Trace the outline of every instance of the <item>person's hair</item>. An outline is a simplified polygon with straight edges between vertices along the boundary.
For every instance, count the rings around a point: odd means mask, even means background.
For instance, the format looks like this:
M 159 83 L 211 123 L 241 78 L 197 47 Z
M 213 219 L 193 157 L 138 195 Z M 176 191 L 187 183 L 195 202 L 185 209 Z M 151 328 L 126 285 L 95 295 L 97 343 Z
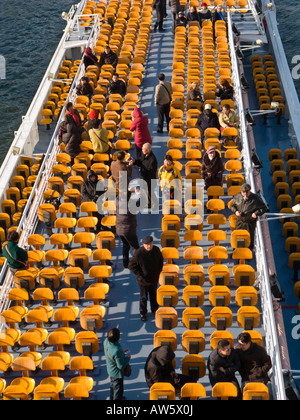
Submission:
M 230 86 L 230 85 L 227 79 L 223 79 L 220 81 L 220 85 L 223 86 L 228 89 Z
M 225 339 L 221 339 L 218 343 L 218 348 L 219 350 L 223 350 L 227 347 L 230 346 L 230 342 L 229 341 Z
M 115 73 L 111 76 L 114 77 L 118 77 L 119 79 L 119 74 L 117 73 Z
M 164 160 L 165 160 L 169 161 L 173 163 L 173 159 L 172 156 L 167 154 L 164 158 Z
M 66 106 L 67 111 L 69 111 L 72 106 L 73 108 L 73 103 L 71 102 L 69 102 Z
M 90 120 L 91 122 L 91 126 L 90 124 L 91 129 L 97 129 L 100 125 L 101 121 L 97 118 L 95 119 Z
M 8 241 L 12 241 L 14 242 L 19 240 L 19 233 L 17 231 L 13 230 L 12 230 L 10 231 L 9 231 L 7 235 L 7 239 Z
M 89 78 L 87 76 L 83 76 L 81 79 L 81 81 L 87 81 L 85 82 L 89 83 Z
M 111 46 L 107 45 L 105 46 L 105 50 L 110 49 L 110 47 Z
M 160 73 L 158 77 L 158 78 L 160 81 L 164 81 L 165 79 L 165 75 L 162 73 Z
M 126 156 L 124 151 L 119 151 L 117 154 L 117 159 L 120 161 L 124 160 L 125 156 Z
M 223 107 L 224 108 L 228 111 L 230 111 L 230 109 L 231 109 L 229 104 L 224 104 Z
M 252 340 L 250 334 L 246 332 L 243 332 L 245 333 L 241 333 L 238 337 L 237 340 L 242 342 L 243 344 L 247 344 L 251 342 Z
M 112 343 L 117 343 L 119 341 L 120 337 L 120 330 L 118 328 L 114 328 L 110 330 L 109 331 L 107 335 L 108 341 Z
M 145 147 L 146 147 L 146 148 L 151 150 L 152 148 L 151 144 L 150 143 L 146 143 L 142 146 Z

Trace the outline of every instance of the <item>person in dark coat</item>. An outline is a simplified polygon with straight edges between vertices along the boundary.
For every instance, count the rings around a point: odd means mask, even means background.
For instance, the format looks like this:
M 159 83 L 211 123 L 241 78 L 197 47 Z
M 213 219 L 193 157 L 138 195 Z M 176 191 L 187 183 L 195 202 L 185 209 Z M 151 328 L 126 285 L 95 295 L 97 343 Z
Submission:
M 188 22 L 187 23 L 187 18 L 185 17 L 184 12 L 180 11 L 177 16 L 175 22 L 175 30 L 178 27 L 186 27 Z
M 187 20 L 188 24 L 193 21 L 200 22 L 199 15 L 195 6 L 191 6 L 187 15 Z
M 152 153 L 152 148 L 150 143 L 145 143 L 142 148 L 142 156 L 133 163 L 141 169 L 141 178 L 147 183 L 148 189 L 148 208 L 154 207 L 158 204 L 156 197 L 152 189 L 152 180 L 158 179 L 157 178 L 158 163 L 153 151 Z M 156 201 L 152 203 L 152 197 Z
M 130 178 L 132 174 L 132 170 L 133 160 L 132 158 L 125 160 L 126 154 L 125 156 L 125 152 L 121 151 L 117 153 L 117 160 L 112 162 L 111 165 L 111 172 L 112 178 L 115 183 L 115 186 L 118 190 L 123 187 L 124 191 L 123 192 L 127 191 L 129 184 L 129 178 Z M 127 172 L 127 182 L 125 185 L 124 179 L 125 181 L 124 175 L 122 178 L 121 176 L 121 172 Z
M 226 79 L 222 79 L 220 82 L 220 87 L 218 93 L 217 91 L 217 96 L 219 97 L 221 101 L 226 99 L 230 99 L 233 100 L 234 91 L 233 88 Z
M 119 79 L 119 77 L 118 73 L 114 73 L 111 80 L 108 85 L 108 95 L 115 94 L 119 94 L 124 98 L 125 98 L 127 90 L 124 81 Z
M 192 82 L 188 87 L 188 90 L 186 98 L 186 103 L 188 106 L 189 101 L 196 101 L 203 102 L 203 99 L 200 90 L 200 84 L 196 82 Z
M 176 373 L 172 363 L 175 357 L 175 354 L 172 349 L 170 345 L 162 345 L 152 350 L 147 359 L 145 366 L 145 376 L 147 384 L 149 388 L 156 383 L 165 382 L 172 384 L 175 388 L 175 389 L 179 391 L 185 383 L 191 382 L 190 378 L 184 375 L 178 374 Z
M 132 248 L 133 252 L 137 251 L 139 248 L 139 244 L 136 232 L 137 228 L 137 221 L 136 214 L 132 214 L 129 209 L 128 204 L 131 194 L 129 191 L 128 194 L 123 195 L 123 200 L 121 195 L 117 198 L 116 207 L 116 233 L 120 238 L 123 244 L 123 264 L 124 268 L 128 268 L 129 262 L 129 256 L 130 248 Z M 124 196 L 127 195 L 127 197 Z
M 254 247 L 255 231 L 258 217 L 263 215 L 269 210 L 263 201 L 258 195 L 251 192 L 251 186 L 248 184 L 243 184 L 241 187 L 241 192 L 236 195 L 233 199 L 231 207 L 231 211 L 236 214 L 237 218 L 236 229 L 242 229 L 246 230 L 250 233 L 251 243 L 249 247 L 252 251 Z
M 129 268 L 137 277 L 137 281 L 140 288 L 140 311 L 141 319 L 144 323 L 147 319 L 147 304 L 148 296 L 149 294 L 152 313 L 155 313 L 158 308 L 158 304 L 156 298 L 156 292 L 160 274 L 163 267 L 163 257 L 159 248 L 153 245 L 153 237 L 148 236 L 143 239 L 143 246 L 137 250 L 129 264 Z
M 202 2 L 201 6 L 201 10 L 199 12 L 199 18 L 201 28 L 202 26 L 203 21 L 207 20 L 211 20 L 212 18 L 211 12 L 208 8 L 207 4 L 208 3 Z
M 71 102 L 67 104 L 67 110 L 65 115 L 64 128 L 65 132 L 62 136 L 62 140 L 66 147 L 65 151 L 70 155 L 72 159 L 71 163 L 74 162 L 74 158 L 81 152 L 80 145 L 82 141 L 81 134 L 82 129 L 80 116 L 77 110 L 73 108 L 73 104 Z
M 86 70 L 88 66 L 93 65 L 97 65 L 99 68 L 99 63 L 97 58 L 93 53 L 90 47 L 87 47 L 85 50 L 84 55 L 84 59 L 83 59 L 85 67 L 85 71 Z
M 163 22 L 165 13 L 166 6 L 165 8 L 165 1 L 163 0 L 154 0 L 153 3 L 153 9 L 156 10 L 156 21 L 154 27 L 154 32 L 156 32 L 158 27 L 160 32 L 164 32 L 163 26 Z
M 231 347 L 230 343 L 225 339 L 220 340 L 216 349 L 212 351 L 208 359 L 207 367 L 209 372 L 209 379 L 212 387 L 220 382 L 229 382 L 234 384 L 237 388 L 238 392 L 238 396 L 240 397 L 241 393 L 240 387 L 235 375 L 235 373 L 239 371 L 241 364 L 237 351 Z
M 104 52 L 101 54 L 100 59 L 100 68 L 105 64 L 112 65 L 114 69 L 115 69 L 118 63 L 118 56 L 113 52 L 109 46 L 106 46 Z
M 241 362 L 241 366 L 239 370 L 240 374 L 242 378 L 242 387 L 244 387 L 247 383 L 252 382 L 263 382 L 266 386 L 270 379 L 268 373 L 272 367 L 271 359 L 264 348 L 257 344 L 253 342 L 249 333 L 245 332 L 239 335 L 237 339 L 238 341 L 238 346 L 235 348 L 238 354 Z
M 81 188 L 81 202 L 97 202 L 98 199 L 100 195 L 100 193 L 97 189 L 98 181 L 98 177 L 96 173 L 92 170 L 89 170 L 87 174 L 87 179 L 82 183 Z M 98 218 L 98 222 L 96 228 L 97 232 L 101 230 L 101 221 L 103 217 L 104 216 L 98 213 L 94 216 Z
M 215 146 L 210 146 L 205 154 L 203 158 L 202 167 L 202 177 L 205 182 L 205 187 L 206 191 L 210 186 L 223 186 L 223 178 L 224 166 L 221 157 L 217 151 Z
M 220 5 L 218 5 L 214 13 L 213 14 L 212 19 L 213 25 L 214 27 L 215 22 L 220 20 L 225 21 L 225 16 L 223 12 L 223 7 L 220 3 Z
M 27 251 L 22 248 L 18 246 L 19 236 L 19 232 L 12 230 L 7 233 L 7 244 L 3 248 L 3 256 L 6 258 L 11 272 L 14 274 L 19 270 L 23 270 L 26 269 L 28 259 L 28 255 Z
M 196 127 L 200 130 L 202 143 L 203 141 L 204 143 L 204 134 L 206 129 L 209 128 L 216 128 L 220 131 L 220 125 L 218 115 L 217 113 L 212 112 L 212 108 L 210 104 L 206 104 L 204 110 L 199 116 L 196 123 Z
M 175 33 L 176 21 L 176 19 L 178 14 L 181 10 L 180 0 L 169 0 L 169 5 L 171 9 L 172 21 L 172 29 L 173 33 Z
M 148 143 L 152 144 L 152 138 L 148 127 L 149 121 L 148 119 L 139 108 L 135 108 L 132 113 L 132 122 L 130 128 L 130 132 L 135 132 L 134 139 L 136 148 L 137 158 L 138 160 L 142 154 L 142 148 L 144 144 Z
M 88 97 L 91 100 L 92 97 L 94 92 L 92 87 L 89 82 L 89 78 L 85 76 L 80 79 L 80 84 L 77 86 L 76 90 L 76 94 L 79 95 L 84 95 Z

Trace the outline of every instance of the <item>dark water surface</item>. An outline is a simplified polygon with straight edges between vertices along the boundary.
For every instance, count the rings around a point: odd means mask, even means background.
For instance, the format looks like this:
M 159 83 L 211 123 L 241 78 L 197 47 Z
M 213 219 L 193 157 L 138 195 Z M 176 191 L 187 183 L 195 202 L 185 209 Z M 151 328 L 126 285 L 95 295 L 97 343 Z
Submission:
M 0 55 L 4 56 L 6 61 L 6 80 L 0 80 L 0 163 L 2 162 L 14 137 L 14 132 L 20 127 L 22 115 L 25 115 L 46 70 L 59 41 L 66 23 L 61 17 L 61 11 L 69 11 L 71 6 L 77 0 L 53 0 L 49 1 L 33 0 L 26 1 L 6 0 L 0 0 Z M 300 54 L 300 22 L 297 18 L 297 6 L 294 0 L 276 0 L 279 27 L 291 70 L 293 66 L 292 61 L 293 56 Z M 300 80 L 295 80 L 296 87 L 300 96 Z

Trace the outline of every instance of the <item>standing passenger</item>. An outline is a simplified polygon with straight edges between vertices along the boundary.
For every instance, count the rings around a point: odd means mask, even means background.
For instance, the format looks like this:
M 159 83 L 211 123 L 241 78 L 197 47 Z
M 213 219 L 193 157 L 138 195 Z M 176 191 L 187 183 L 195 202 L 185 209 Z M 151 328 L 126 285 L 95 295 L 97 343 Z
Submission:
M 158 77 L 159 83 L 156 87 L 155 92 L 155 103 L 157 107 L 158 124 L 157 129 L 157 133 L 163 133 L 164 118 L 166 118 L 167 127 L 167 131 L 169 131 L 170 113 L 170 106 L 173 92 L 171 83 L 166 81 L 165 80 L 165 75 L 161 72 Z

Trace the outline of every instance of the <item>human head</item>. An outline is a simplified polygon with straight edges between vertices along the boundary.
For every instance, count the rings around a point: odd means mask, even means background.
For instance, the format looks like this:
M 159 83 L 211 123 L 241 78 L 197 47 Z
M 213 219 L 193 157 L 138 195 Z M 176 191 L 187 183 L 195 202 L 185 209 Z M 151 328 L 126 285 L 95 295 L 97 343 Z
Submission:
M 106 54 L 109 54 L 111 50 L 109 46 L 108 45 L 104 48 L 106 49 L 104 50 Z
M 114 73 L 112 77 L 112 81 L 115 82 L 117 82 L 119 78 L 119 77 L 118 73 Z
M 231 346 L 228 340 L 224 339 L 223 339 L 218 342 L 218 347 L 217 347 L 220 354 L 224 356 L 229 356 L 231 353 Z
M 202 3 L 201 5 L 202 9 L 206 10 L 204 9 L 207 9 L 207 3 L 203 2 Z
M 159 82 L 160 81 L 164 81 L 165 79 L 165 74 L 161 73 L 160 73 L 158 77 Z
M 13 242 L 18 242 L 19 238 L 19 233 L 17 231 L 13 230 L 12 230 L 8 232 L 7 236 L 7 240 Z
M 220 81 L 220 85 L 223 89 L 224 88 L 228 89 L 230 86 L 230 85 L 227 79 L 223 79 Z
M 117 154 L 117 160 L 122 161 L 125 159 L 125 155 L 126 156 L 124 151 L 119 151 Z
M 246 351 L 250 348 L 252 341 L 250 334 L 246 332 L 244 332 L 239 335 L 237 339 L 239 346 L 239 347 L 242 351 Z
M 88 173 L 88 180 L 92 182 L 96 182 L 98 180 L 98 176 L 97 175 L 94 171 L 90 170 Z
M 70 102 L 66 105 L 66 110 L 70 112 L 71 111 L 73 110 L 73 104 L 74 103 Z
M 84 76 L 80 79 L 80 83 L 83 85 L 87 84 L 88 82 L 89 84 L 89 78 L 85 76 Z
M 191 6 L 189 10 L 191 14 L 192 13 L 196 13 L 197 12 L 197 8 L 195 6 Z
M 222 112 L 227 115 L 230 113 L 230 105 L 228 104 L 224 104 L 223 109 L 222 107 Z
M 153 238 L 152 236 L 148 236 L 146 237 L 142 240 L 143 246 L 144 247 L 146 251 L 150 252 L 153 248 Z
M 204 108 L 206 110 L 211 110 L 212 108 L 211 104 L 206 104 Z
M 223 11 L 221 10 L 223 9 L 221 4 L 220 3 L 217 7 L 217 11 L 219 12 Z
M 142 150 L 143 154 L 147 156 L 148 155 L 149 155 L 152 149 L 152 147 L 150 143 L 146 143 L 142 146 Z
M 119 341 L 120 337 L 120 330 L 118 328 L 114 328 L 110 330 L 109 331 L 107 335 L 108 341 L 111 343 L 117 343 Z
M 171 167 L 173 164 L 173 159 L 171 155 L 166 155 L 164 159 L 164 166 L 167 168 Z
M 214 156 L 215 158 L 216 151 L 216 147 L 214 146 L 210 146 L 207 150 L 207 154 L 210 160 L 213 160 Z
M 248 184 L 243 184 L 241 187 L 241 193 L 243 197 L 249 197 L 251 193 L 251 186 Z

